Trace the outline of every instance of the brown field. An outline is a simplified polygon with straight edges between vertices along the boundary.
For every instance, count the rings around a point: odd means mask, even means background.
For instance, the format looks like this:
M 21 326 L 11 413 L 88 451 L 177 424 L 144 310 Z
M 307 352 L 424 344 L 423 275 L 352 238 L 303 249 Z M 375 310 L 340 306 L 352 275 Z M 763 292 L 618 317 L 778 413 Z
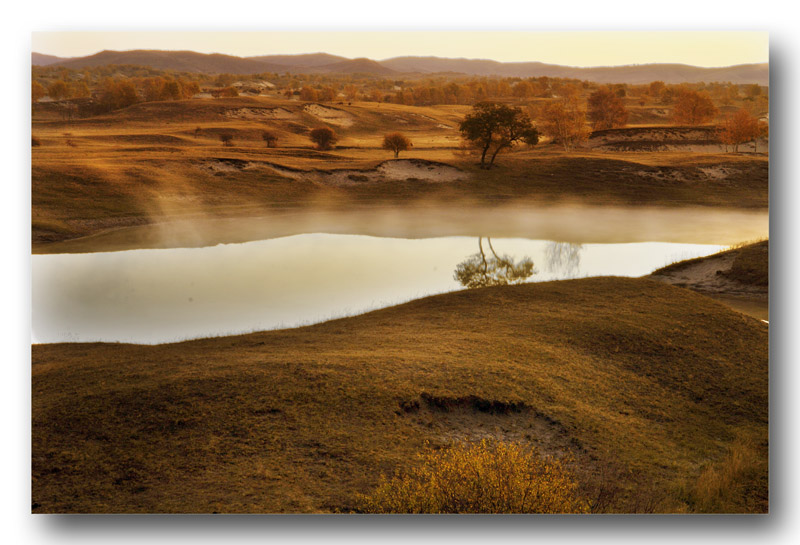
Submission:
M 580 205 L 684 207 L 691 206 L 765 210 L 768 203 L 768 159 L 766 155 L 709 153 L 577 150 L 569 153 L 546 143 L 501 154 L 494 170 L 479 170 L 474 156 L 462 150 L 457 125 L 469 109 L 465 106 L 420 107 L 362 102 L 306 108 L 301 102 L 270 98 L 232 98 L 143 103 L 107 115 L 65 122 L 35 110 L 32 132 L 42 143 L 32 149 L 32 233 L 34 252 L 49 252 L 47 244 L 133 227 L 152 225 L 178 219 L 257 218 L 288 212 L 431 207 L 451 208 L 457 204 L 473 207 Z M 398 130 L 410 136 L 414 147 L 399 158 L 427 161 L 414 170 L 384 175 L 373 169 L 393 159 L 393 153 L 379 148 L 383 134 Z M 336 149 L 324 152 L 314 149 L 307 137 L 308 129 L 328 123 L 341 137 Z M 260 137 L 265 128 L 279 135 L 278 147 L 268 149 Z M 233 135 L 233 147 L 223 146 L 218 138 L 223 132 Z M 442 178 L 440 170 L 455 167 L 458 179 Z

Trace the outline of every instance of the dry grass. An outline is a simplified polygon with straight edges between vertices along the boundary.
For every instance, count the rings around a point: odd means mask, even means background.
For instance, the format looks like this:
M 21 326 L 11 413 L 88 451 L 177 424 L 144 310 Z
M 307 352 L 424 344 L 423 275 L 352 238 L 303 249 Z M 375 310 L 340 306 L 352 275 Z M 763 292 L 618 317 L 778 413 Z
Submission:
M 156 346 L 109 344 L 34 345 L 32 349 L 32 489 L 36 512 L 318 512 L 355 510 L 359 495 L 373 491 L 381 476 L 410 468 L 427 443 L 434 447 L 486 438 L 526 443 L 552 455 L 573 454 L 575 477 L 596 511 L 687 511 L 691 506 L 686 495 L 676 492 L 681 483 L 698 478 L 704 461 L 721 459 L 742 428 L 766 434 L 768 410 L 768 328 L 705 297 L 646 279 L 599 278 L 481 289 L 434 296 L 359 316 L 303 328 Z M 766 451 L 758 450 L 759 467 L 753 487 L 733 489 L 737 504 L 761 513 L 766 507 Z
M 743 433 L 729 446 L 724 457 L 716 462 L 705 465 L 696 479 L 685 487 L 686 498 L 690 511 L 698 513 L 743 513 L 768 511 L 768 493 L 767 442 L 765 436 L 758 440 Z

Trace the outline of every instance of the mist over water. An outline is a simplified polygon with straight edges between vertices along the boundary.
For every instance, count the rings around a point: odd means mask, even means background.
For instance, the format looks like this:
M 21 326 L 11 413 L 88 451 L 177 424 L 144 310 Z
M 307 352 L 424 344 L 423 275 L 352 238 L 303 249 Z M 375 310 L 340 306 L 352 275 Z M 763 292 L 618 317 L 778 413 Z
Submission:
M 110 341 L 152 344 L 310 324 L 396 304 L 425 296 L 464 288 L 453 277 L 458 264 L 478 251 L 478 237 L 454 236 L 418 239 L 311 233 L 251 242 L 196 248 L 153 249 L 95 253 L 34 255 L 32 259 L 33 343 Z M 724 248 L 720 245 L 653 242 L 602 244 L 492 237 L 491 242 L 497 253 L 518 259 L 531 257 L 536 272 L 527 280 L 533 282 L 600 275 L 641 276 L 674 261 L 712 254 Z

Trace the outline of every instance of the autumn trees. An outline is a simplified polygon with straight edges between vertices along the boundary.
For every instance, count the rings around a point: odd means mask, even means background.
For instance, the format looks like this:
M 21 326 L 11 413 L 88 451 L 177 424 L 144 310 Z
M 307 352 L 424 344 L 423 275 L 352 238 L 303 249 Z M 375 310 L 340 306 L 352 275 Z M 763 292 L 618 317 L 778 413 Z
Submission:
M 589 119 L 592 123 L 593 130 L 601 130 L 622 127 L 627 123 L 628 113 L 625 108 L 621 99 L 615 91 L 605 86 L 598 89 L 591 94 L 588 99 Z
M 32 102 L 36 102 L 47 94 L 45 87 L 38 82 L 34 80 L 32 83 Z
M 540 119 L 543 132 L 555 142 L 560 143 L 567 152 L 577 144 L 587 139 L 590 132 L 586 126 L 586 113 L 580 109 L 577 96 L 571 95 L 549 102 L 540 109 Z
M 177 79 L 158 77 L 144 79 L 141 84 L 142 94 L 145 101 L 158 101 L 188 99 L 200 91 L 199 86 L 196 82 Z
M 316 128 L 310 131 L 309 137 L 319 150 L 329 150 L 338 141 L 338 137 L 334 131 L 328 127 L 319 127 L 321 128 Z
M 710 121 L 717 115 L 717 110 L 708 94 L 684 87 L 676 90 L 676 100 L 673 109 L 672 119 L 677 123 L 692 125 L 700 125 Z
M 385 135 L 383 140 L 382 147 L 384 149 L 394 152 L 395 158 L 399 157 L 399 152 L 408 150 L 412 147 L 412 143 L 406 136 L 399 132 L 394 132 Z
M 758 119 L 750 115 L 746 109 L 742 108 L 724 120 L 718 128 L 718 135 L 723 144 L 733 147 L 733 152 L 737 154 L 739 145 L 751 141 L 755 141 L 761 136 L 762 128 L 759 123 Z
M 459 128 L 464 138 L 478 147 L 481 151 L 481 168 L 489 169 L 493 164 L 498 153 L 502 150 L 512 147 L 519 142 L 524 142 L 530 145 L 535 145 L 539 139 L 538 130 L 533 126 L 529 117 L 519 108 L 507 106 L 503 104 L 488 102 L 481 102 L 474 106 L 472 112 L 465 117 Z M 488 164 L 486 162 L 486 156 L 491 152 Z
M 54 100 L 60 100 L 69 97 L 69 88 L 67 84 L 62 80 L 56 80 L 48 86 L 47 90 L 47 94 Z
M 139 97 L 135 87 L 132 82 L 125 80 L 119 80 L 107 78 L 100 83 L 99 104 L 103 110 L 109 111 L 124 108 L 139 102 Z

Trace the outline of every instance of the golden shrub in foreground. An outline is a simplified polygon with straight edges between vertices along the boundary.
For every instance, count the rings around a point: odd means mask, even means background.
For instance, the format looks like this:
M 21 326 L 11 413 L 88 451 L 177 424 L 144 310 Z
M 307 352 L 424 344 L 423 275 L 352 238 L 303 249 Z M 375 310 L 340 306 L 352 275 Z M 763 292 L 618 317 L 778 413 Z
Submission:
M 374 493 L 364 498 L 363 510 L 371 513 L 588 513 L 588 503 L 579 497 L 575 480 L 561 462 L 550 457 L 541 457 L 536 449 L 511 442 L 503 442 L 485 439 L 477 443 L 457 443 L 450 448 L 432 452 L 422 456 L 422 464 L 405 475 L 399 475 L 389 480 L 384 478 Z

